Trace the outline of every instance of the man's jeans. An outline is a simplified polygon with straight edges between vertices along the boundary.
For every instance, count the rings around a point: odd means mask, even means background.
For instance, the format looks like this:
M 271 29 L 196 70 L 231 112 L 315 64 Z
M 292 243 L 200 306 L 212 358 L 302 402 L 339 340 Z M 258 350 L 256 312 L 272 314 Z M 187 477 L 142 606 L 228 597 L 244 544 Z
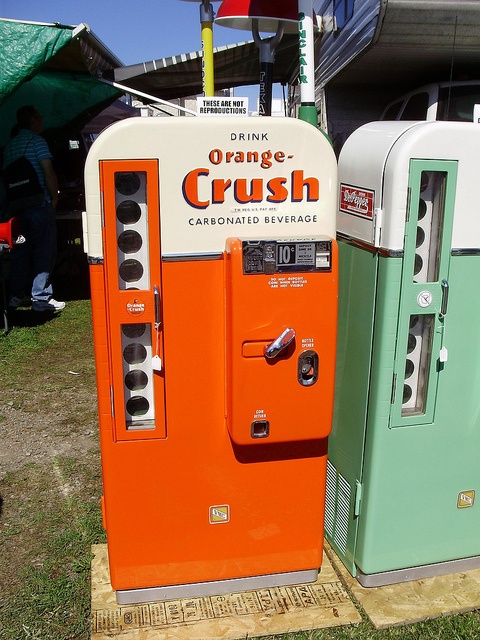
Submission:
M 32 300 L 48 301 L 52 296 L 52 286 L 50 282 L 50 277 L 55 263 L 56 253 L 56 230 L 55 213 L 50 204 L 45 204 L 39 207 L 22 211 L 15 214 L 20 219 L 20 232 L 26 239 L 24 243 L 17 245 L 12 252 L 10 286 L 10 295 L 22 298 L 28 294 L 33 277 L 33 284 L 31 290 Z

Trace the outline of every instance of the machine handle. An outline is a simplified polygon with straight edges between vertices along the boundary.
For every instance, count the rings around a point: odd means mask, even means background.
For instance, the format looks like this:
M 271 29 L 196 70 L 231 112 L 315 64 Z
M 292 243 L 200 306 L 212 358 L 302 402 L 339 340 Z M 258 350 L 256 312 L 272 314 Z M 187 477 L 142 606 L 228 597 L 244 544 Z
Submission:
M 447 310 L 449 290 L 449 284 L 447 280 L 446 279 L 442 279 L 441 285 L 442 289 L 442 298 L 441 309 L 439 315 L 440 318 L 444 318 L 446 316 Z
M 265 356 L 268 358 L 274 358 L 292 342 L 296 334 L 295 330 L 291 328 L 286 328 L 265 350 Z
M 161 323 L 160 306 L 160 293 L 158 285 L 154 285 L 154 312 L 155 316 L 154 325 L 156 330 L 158 331 L 160 327 Z

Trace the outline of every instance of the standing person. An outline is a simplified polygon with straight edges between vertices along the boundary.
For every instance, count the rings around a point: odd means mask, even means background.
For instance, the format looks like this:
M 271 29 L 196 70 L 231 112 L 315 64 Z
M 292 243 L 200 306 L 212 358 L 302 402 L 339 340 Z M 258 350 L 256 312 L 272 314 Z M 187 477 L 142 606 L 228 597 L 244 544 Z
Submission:
M 17 110 L 16 135 L 5 145 L 4 158 L 4 169 L 14 161 L 24 156 L 30 161 L 37 175 L 43 195 L 43 203 L 15 211 L 15 215 L 20 219 L 20 232 L 25 238 L 25 242 L 18 245 L 12 253 L 9 308 L 17 308 L 24 304 L 32 277 L 31 297 L 32 309 L 39 312 L 52 312 L 64 309 L 65 303 L 54 299 L 50 278 L 55 263 L 56 251 L 56 233 L 55 210 L 58 198 L 58 180 L 52 165 L 52 155 L 45 140 L 40 134 L 43 130 L 43 122 L 41 114 L 31 105 L 26 105 Z

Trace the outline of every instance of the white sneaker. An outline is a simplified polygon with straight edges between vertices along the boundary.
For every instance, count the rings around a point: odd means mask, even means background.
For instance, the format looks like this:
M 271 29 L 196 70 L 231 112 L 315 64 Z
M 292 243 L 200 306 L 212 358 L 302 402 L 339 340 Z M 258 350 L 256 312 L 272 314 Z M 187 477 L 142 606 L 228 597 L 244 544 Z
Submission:
M 65 302 L 56 301 L 53 297 L 49 301 L 34 300 L 32 304 L 32 309 L 37 312 L 52 312 L 59 311 L 65 308 Z

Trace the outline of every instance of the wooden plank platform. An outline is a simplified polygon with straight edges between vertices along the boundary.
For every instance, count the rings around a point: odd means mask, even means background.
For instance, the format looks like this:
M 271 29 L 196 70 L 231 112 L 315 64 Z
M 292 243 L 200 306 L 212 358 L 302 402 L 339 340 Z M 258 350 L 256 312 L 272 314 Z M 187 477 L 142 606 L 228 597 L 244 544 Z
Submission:
M 369 588 L 362 587 L 348 572 L 329 545 L 326 543 L 326 551 L 335 570 L 348 590 L 357 600 L 376 629 L 381 629 L 414 623 L 445 615 L 458 614 L 480 608 L 480 569 L 379 587 Z
M 328 557 L 324 554 L 323 565 L 318 580 L 312 584 L 266 589 L 233 594 L 186 599 L 140 605 L 118 606 L 110 584 L 106 545 L 95 545 L 91 548 L 94 555 L 92 563 L 92 640 L 100 640 L 119 636 L 121 640 L 230 640 L 360 623 L 361 617 L 342 583 L 333 569 Z

